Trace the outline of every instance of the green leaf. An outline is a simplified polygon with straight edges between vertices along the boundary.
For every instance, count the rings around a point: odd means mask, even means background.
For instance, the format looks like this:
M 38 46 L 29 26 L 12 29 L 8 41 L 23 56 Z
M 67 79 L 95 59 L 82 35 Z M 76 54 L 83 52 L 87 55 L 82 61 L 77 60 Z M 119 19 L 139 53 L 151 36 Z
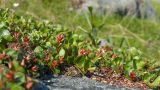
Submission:
M 13 40 L 12 39 L 11 33 L 7 30 L 3 30 L 1 31 L 0 32 L 0 36 L 6 40 L 9 41 Z
M 36 54 L 37 58 L 42 59 L 43 59 L 45 55 L 43 54 L 45 53 L 38 53 Z
M 13 84 L 11 87 L 11 90 L 23 90 L 25 89 L 21 86 L 17 84 Z
M 2 36 L 6 36 L 10 35 L 10 32 L 7 30 L 2 30 L 1 33 Z
M 75 62 L 74 63 L 75 59 L 74 61 L 74 56 L 67 56 L 67 64 L 74 64 Z
M 77 46 L 77 43 L 75 39 L 73 42 L 74 47 L 75 46 Z
M 133 66 L 134 70 L 137 70 L 137 64 L 135 59 L 133 59 Z
M 90 66 L 90 61 L 86 58 L 84 65 L 84 71 L 86 72 Z
M 0 45 L 0 51 L 1 51 L 5 49 L 5 45 L 1 44 Z
M 12 56 L 13 58 L 17 58 L 18 54 L 15 50 L 11 49 L 8 49 L 5 51 L 8 56 Z
M 137 69 L 139 70 L 144 68 L 146 62 L 143 61 L 139 61 L 137 64 Z
M 76 61 L 75 62 L 76 65 L 81 69 L 82 69 L 83 73 L 84 71 L 85 59 L 84 55 L 83 57 L 78 57 Z
M 93 72 L 96 70 L 96 67 L 92 67 L 88 68 L 88 71 Z
M 60 72 L 60 70 L 55 68 L 54 71 L 55 74 L 59 74 Z
M 6 25 L 5 22 L 1 22 L 0 24 L 0 28 L 2 28 Z
M 62 32 L 63 31 L 63 27 L 61 25 L 57 25 L 56 30 L 56 32 Z
M 59 56 L 65 56 L 65 51 L 62 47 L 61 50 L 59 52 Z
M 149 80 L 145 80 L 145 82 L 149 87 L 153 88 L 157 87 L 160 83 L 160 76 L 159 76 L 151 83 L 149 78 Z
M 25 83 L 26 79 L 25 81 L 25 74 L 21 72 L 16 72 L 15 74 L 15 78 L 19 81 L 18 84 L 21 85 L 24 83 Z
M 35 53 L 39 53 L 43 52 L 43 48 L 39 46 L 37 46 L 34 50 Z
M 72 37 L 74 40 L 78 40 L 79 38 L 78 34 L 73 34 Z
M 85 15 L 85 19 L 86 19 L 88 24 L 91 30 L 92 28 L 92 23 L 88 14 L 87 13 L 83 14 Z
M 135 56 L 137 53 L 137 49 L 135 47 L 131 47 L 130 49 L 129 47 L 129 53 L 131 53 L 131 55 Z
M 51 42 L 46 42 L 46 46 L 52 47 L 51 46 Z
M 15 71 L 20 72 L 25 72 L 23 66 L 22 68 L 16 60 L 13 60 L 13 65 L 15 69 Z

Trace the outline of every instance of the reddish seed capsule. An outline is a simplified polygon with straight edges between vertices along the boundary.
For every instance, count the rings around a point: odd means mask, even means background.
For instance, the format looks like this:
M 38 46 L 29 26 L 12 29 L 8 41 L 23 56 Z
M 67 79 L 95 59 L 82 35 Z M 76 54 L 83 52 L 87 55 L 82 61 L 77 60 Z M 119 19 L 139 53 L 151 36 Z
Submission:
M 136 73 L 132 71 L 132 73 L 131 71 L 129 75 L 131 79 L 132 80 L 134 81 L 136 78 Z
M 10 48 L 16 51 L 19 51 L 21 47 L 20 44 L 16 43 L 10 43 L 9 45 L 8 43 L 8 48 Z
M 20 33 L 18 32 L 13 32 L 13 37 L 17 39 L 20 35 Z
M 35 58 L 34 57 L 33 62 L 37 63 L 39 61 L 37 60 L 39 59 Z
M 32 86 L 33 86 L 33 82 L 31 78 L 31 77 L 26 76 L 27 80 L 25 84 L 25 86 L 26 90 L 31 90 Z
M 1 90 L 4 86 L 4 84 L 1 80 L 0 82 L 0 88 Z
M 19 51 L 20 50 L 20 46 L 16 46 L 12 48 L 16 51 Z
M 64 40 L 64 35 L 62 34 L 60 34 L 56 36 L 56 40 L 59 44 L 63 42 Z
M 108 51 L 107 50 L 106 48 L 102 48 L 102 49 L 104 53 Z
M 23 41 L 25 45 L 28 45 L 29 44 L 29 40 L 28 36 L 24 36 L 26 37 L 23 37 Z
M 120 64 L 118 67 L 118 72 L 121 73 L 123 72 L 123 66 Z
M 60 56 L 59 58 L 59 62 L 60 64 L 64 63 L 64 56 Z
M 21 64 L 19 64 L 23 67 L 25 67 L 26 66 L 25 61 L 26 60 L 22 60 Z
M 6 73 L 5 77 L 6 77 L 8 81 L 13 81 L 14 77 L 14 72 L 10 71 L 11 72 Z
M 28 56 L 24 56 L 24 58 L 25 62 L 29 62 L 30 60 L 30 55 L 26 55 Z
M 30 90 L 32 88 L 33 84 L 33 82 L 31 81 L 27 81 L 29 82 L 26 82 L 25 86 L 27 90 Z
M 13 62 L 9 62 L 8 65 L 8 66 L 10 70 L 13 66 Z
M 0 60 L 4 59 L 5 55 L 3 52 L 1 55 L 0 53 Z
M 57 67 L 58 65 L 57 61 L 53 61 L 51 65 L 52 65 L 53 68 Z
M 35 65 L 30 69 L 35 72 L 38 70 L 38 67 Z
M 48 63 L 50 59 L 48 55 L 47 55 L 44 60 L 47 62 L 45 63 Z
M 102 50 L 100 50 L 96 53 L 97 57 L 102 57 Z
M 4 69 L 5 68 L 0 67 L 0 73 L 2 73 Z
M 108 50 L 113 51 L 113 48 L 111 48 Z
M 116 54 L 113 54 L 112 57 L 112 59 L 114 59 L 118 57 Z
M 88 52 L 84 49 L 80 49 L 79 52 L 79 56 L 84 56 L 88 54 Z

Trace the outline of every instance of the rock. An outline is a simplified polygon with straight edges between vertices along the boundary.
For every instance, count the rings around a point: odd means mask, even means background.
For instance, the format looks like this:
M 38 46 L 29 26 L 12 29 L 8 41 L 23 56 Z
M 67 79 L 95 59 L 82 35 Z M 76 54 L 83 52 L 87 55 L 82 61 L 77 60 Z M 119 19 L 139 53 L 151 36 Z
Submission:
M 101 41 L 100 39 L 98 46 L 101 48 L 107 46 L 107 45 L 110 46 L 108 42 L 104 39 L 102 39 Z
M 81 5 L 85 2 L 82 0 L 71 0 L 72 7 L 76 9 L 81 8 Z
M 49 88 L 43 83 L 39 81 L 37 82 L 33 85 L 33 86 L 31 90 L 49 90 Z
M 138 90 L 140 89 L 125 88 L 118 86 L 106 85 L 108 84 L 101 83 L 94 80 L 92 80 L 86 77 L 85 77 L 80 78 L 76 77 L 62 76 L 64 75 L 61 76 L 56 78 L 51 78 L 48 80 L 42 80 L 40 81 L 44 83 L 42 85 L 41 83 L 40 86 L 36 88 L 32 89 L 33 90 L 42 90 L 42 88 L 41 88 L 42 86 L 44 88 L 43 90 Z M 45 88 L 44 87 L 43 86 L 44 84 L 47 86 L 44 86 L 48 88 Z
M 92 7 L 93 8 L 93 12 L 99 15 L 103 15 L 106 14 L 110 15 L 117 14 L 124 16 L 131 16 L 138 17 L 143 18 L 141 17 L 148 18 L 155 18 L 155 12 L 151 4 L 151 1 L 149 0 L 83 0 L 83 3 L 82 2 L 82 0 L 78 0 L 81 1 L 81 3 L 76 4 L 79 5 L 81 5 L 81 7 L 79 6 L 79 11 L 86 11 L 84 12 L 88 11 L 88 7 Z M 76 0 L 74 1 L 79 1 L 77 0 Z M 75 0 L 71 0 L 73 1 Z
M 157 0 L 158 3 L 160 3 L 160 0 Z

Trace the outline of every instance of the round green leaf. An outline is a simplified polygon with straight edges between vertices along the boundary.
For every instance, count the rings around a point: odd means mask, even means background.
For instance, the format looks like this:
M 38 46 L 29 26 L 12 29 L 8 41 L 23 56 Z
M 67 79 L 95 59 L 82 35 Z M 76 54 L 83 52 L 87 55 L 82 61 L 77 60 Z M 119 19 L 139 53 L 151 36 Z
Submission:
M 34 50 L 35 53 L 38 53 L 43 52 L 43 48 L 39 46 L 37 46 Z
M 59 56 L 64 56 L 65 54 L 65 50 L 62 48 L 59 53 Z

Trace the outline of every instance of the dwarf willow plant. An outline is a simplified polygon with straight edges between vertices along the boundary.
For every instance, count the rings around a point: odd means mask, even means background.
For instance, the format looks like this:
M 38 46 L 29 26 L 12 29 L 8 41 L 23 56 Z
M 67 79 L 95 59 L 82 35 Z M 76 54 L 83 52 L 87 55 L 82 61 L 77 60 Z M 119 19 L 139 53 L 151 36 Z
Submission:
M 118 73 L 120 73 L 134 81 L 143 80 L 151 86 L 154 87 L 158 86 L 159 82 L 159 73 L 158 69 L 153 69 L 153 72 L 149 71 L 146 67 L 147 63 L 142 60 L 143 59 L 141 55 L 140 51 L 134 48 L 122 48 L 118 50 L 108 46 L 107 45 L 99 48 L 97 43 L 98 37 L 94 33 L 90 32 L 88 36 L 81 34 L 80 35 L 64 26 L 56 25 L 51 22 L 47 21 L 37 21 L 31 18 L 27 19 L 23 17 L 15 15 L 14 13 L 7 9 L 5 10 L 0 9 L 0 72 L 4 72 L 0 74 L 0 89 L 5 89 L 12 88 L 13 90 L 18 88 L 23 89 L 23 88 L 27 89 L 31 89 L 33 84 L 33 80 L 28 77 L 40 77 L 44 75 L 44 74 L 48 74 L 53 73 L 60 74 L 65 67 L 72 66 L 76 67 L 82 74 L 90 73 L 94 72 L 98 68 L 105 67 L 112 68 Z M 148 83 L 148 81 L 154 78 L 153 83 Z M 98 27 L 92 26 L 92 30 Z
M 160 71 L 159 67 L 149 66 L 151 65 L 150 63 L 145 61 L 146 60 L 143 56 L 142 52 L 134 47 L 124 48 L 122 46 L 124 42 L 127 42 L 123 38 L 119 49 L 118 50 L 114 50 L 108 49 L 112 51 L 111 53 L 104 53 L 102 52 L 106 51 L 106 47 L 101 49 L 102 50 L 97 51 L 98 54 L 97 55 L 101 58 L 96 58 L 97 61 L 98 59 L 98 63 L 101 63 L 101 67 L 105 66 L 106 67 L 112 68 L 116 71 L 114 72 L 120 73 L 125 76 L 129 78 L 133 81 L 139 81 L 144 80 L 145 83 L 149 86 L 153 88 L 159 85 L 160 83 Z M 79 29 L 83 30 L 88 35 L 92 43 L 96 48 L 98 44 L 98 40 L 99 38 L 97 36 L 98 31 L 102 29 L 101 28 L 105 25 L 104 21 L 105 22 L 106 17 L 103 17 L 103 20 L 100 22 L 97 21 L 97 16 L 93 14 L 92 7 L 88 7 L 89 14 L 85 14 L 85 17 L 87 21 L 90 28 L 89 30 L 86 30 L 82 28 Z M 111 57 L 113 58 L 110 58 Z

